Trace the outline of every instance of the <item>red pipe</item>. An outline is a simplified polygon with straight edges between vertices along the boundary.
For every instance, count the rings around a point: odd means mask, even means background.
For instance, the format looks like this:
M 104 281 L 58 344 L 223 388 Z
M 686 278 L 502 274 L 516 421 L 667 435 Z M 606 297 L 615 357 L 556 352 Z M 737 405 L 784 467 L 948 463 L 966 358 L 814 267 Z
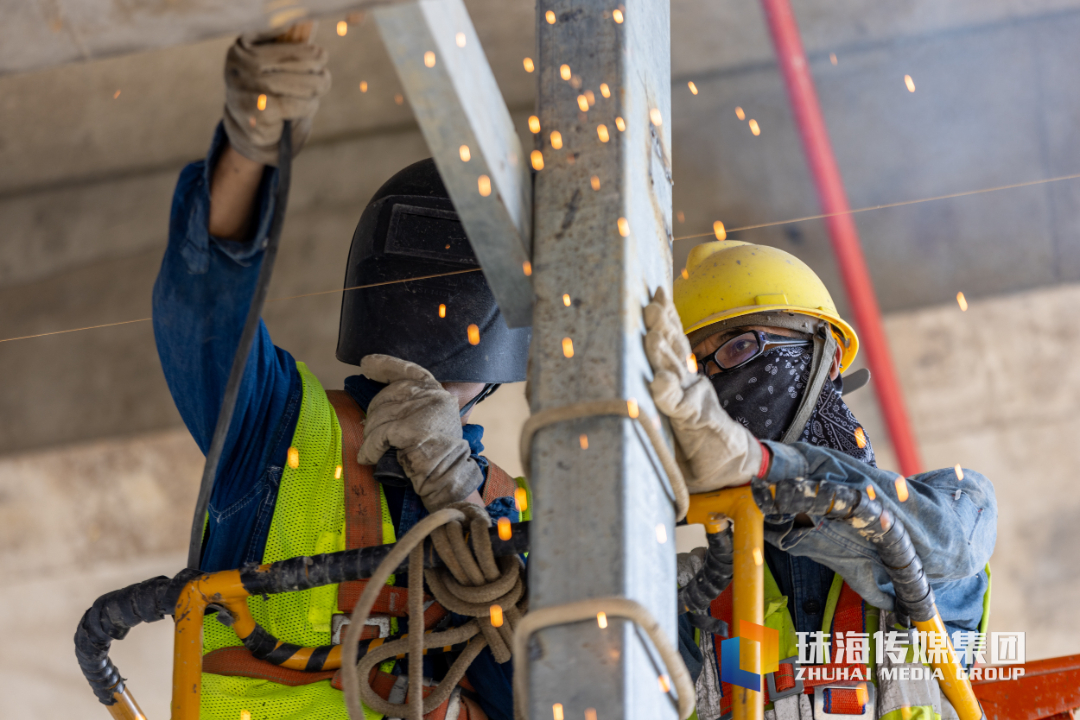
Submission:
M 828 215 L 825 222 L 866 354 L 884 419 L 903 475 L 911 475 L 920 471 L 921 462 L 891 358 L 876 298 L 846 194 L 824 121 L 794 14 L 788 0 L 761 0 L 801 140 L 824 214 Z

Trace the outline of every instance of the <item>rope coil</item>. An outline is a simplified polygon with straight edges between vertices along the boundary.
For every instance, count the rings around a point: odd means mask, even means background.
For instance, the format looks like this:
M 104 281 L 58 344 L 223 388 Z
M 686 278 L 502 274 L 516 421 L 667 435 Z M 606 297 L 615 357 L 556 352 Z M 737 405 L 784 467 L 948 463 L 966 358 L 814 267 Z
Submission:
M 488 529 L 493 524 L 486 510 L 472 503 L 455 503 L 423 519 L 399 541 L 371 577 L 354 610 L 342 643 L 343 658 L 356 658 L 362 629 L 386 580 L 405 558 L 409 557 L 409 618 L 423 621 L 423 589 L 425 578 L 434 598 L 449 611 L 474 617 L 462 626 L 441 632 L 423 632 L 421 624 L 406 636 L 367 652 L 352 672 L 343 667 L 342 677 L 347 709 L 352 720 L 364 719 L 364 705 L 387 716 L 418 720 L 446 701 L 474 659 L 487 646 L 498 663 L 510 661 L 514 634 L 527 608 L 521 561 L 516 555 L 495 559 Z M 406 704 L 390 703 L 374 692 L 369 681 L 370 673 L 379 663 L 407 652 L 411 691 Z M 422 688 L 422 661 L 425 648 L 440 647 L 469 642 L 438 686 L 424 699 Z M 448 570 L 423 568 L 423 541 L 429 537 Z M 503 622 L 498 628 L 491 623 L 491 608 L 497 604 L 503 610 Z

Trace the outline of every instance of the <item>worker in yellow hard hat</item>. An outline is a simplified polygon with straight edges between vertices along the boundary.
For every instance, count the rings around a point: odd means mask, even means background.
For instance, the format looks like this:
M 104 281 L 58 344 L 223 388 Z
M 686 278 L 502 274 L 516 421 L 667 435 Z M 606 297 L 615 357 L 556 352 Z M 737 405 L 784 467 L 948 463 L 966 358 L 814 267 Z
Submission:
M 943 703 L 934 681 L 871 677 L 870 661 L 848 662 L 843 672 L 876 682 L 867 694 L 849 697 L 834 689 L 826 700 L 824 685 L 838 675 L 796 683 L 798 662 L 808 662 L 806 634 L 821 634 L 834 655 L 846 636 L 855 643 L 906 620 L 903 607 L 896 604 L 891 581 L 872 544 L 850 525 L 784 510 L 785 484 L 828 481 L 851 485 L 875 498 L 907 528 L 936 598 L 938 608 L 956 647 L 970 656 L 975 634 L 986 629 L 989 583 L 988 562 L 996 537 L 996 503 L 992 486 L 981 474 L 964 469 L 962 477 L 951 468 L 916 475 L 898 484 L 896 473 L 878 469 L 870 439 L 842 398 L 846 389 L 842 373 L 850 368 L 858 349 L 858 335 L 840 316 L 825 285 L 805 263 L 780 249 L 734 241 L 702 243 L 691 251 L 685 271 L 674 282 L 673 301 L 661 288 L 645 310 L 645 347 L 655 375 L 650 387 L 656 406 L 670 418 L 677 454 L 691 492 L 707 492 L 764 478 L 777 493 L 761 505 L 765 516 L 765 624 L 779 632 L 781 670 L 766 677 L 764 699 L 775 706 L 777 717 L 808 717 L 807 695 L 836 712 L 864 714 L 852 704 L 869 704 L 870 717 L 883 717 L 904 707 L 942 714 Z M 680 643 L 684 656 L 706 676 L 697 683 L 699 720 L 714 720 L 729 711 L 731 694 L 717 662 L 720 639 L 706 630 L 717 623 L 683 614 L 679 622 L 697 627 L 697 651 Z M 702 555 L 679 556 L 680 582 L 699 569 Z M 722 595 L 711 604 L 710 616 L 730 623 L 731 602 Z

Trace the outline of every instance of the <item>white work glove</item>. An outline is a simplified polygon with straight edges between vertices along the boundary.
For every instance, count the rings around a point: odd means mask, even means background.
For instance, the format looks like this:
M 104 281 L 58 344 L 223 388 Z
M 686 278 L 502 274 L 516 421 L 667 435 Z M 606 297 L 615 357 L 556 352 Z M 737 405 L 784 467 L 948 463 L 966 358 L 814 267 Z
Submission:
M 358 463 L 373 466 L 388 449 L 396 447 L 399 462 L 428 510 L 433 512 L 451 503 L 463 500 L 483 483 L 483 473 L 472 458 L 469 443 L 463 438 L 458 400 L 441 386 L 430 373 L 419 365 L 386 355 L 373 354 L 362 359 L 360 373 L 374 381 L 387 384 L 370 403 L 365 417 L 364 439 L 358 453 Z
M 330 74 L 326 67 L 328 55 L 324 49 L 306 42 L 294 43 L 274 42 L 274 37 L 283 31 L 277 31 L 242 35 L 228 50 L 225 67 L 226 97 L 224 112 L 224 126 L 232 146 L 245 158 L 268 165 L 278 165 L 278 146 L 285 119 L 292 120 L 292 153 L 296 155 L 308 137 L 320 98 L 331 86 Z M 265 109 L 258 109 L 260 95 L 265 95 Z
M 692 353 L 676 310 L 664 289 L 660 287 L 644 311 L 646 328 L 645 349 L 654 373 L 650 389 L 656 407 L 669 418 L 676 443 L 676 458 L 685 476 L 687 486 L 691 493 L 702 493 L 749 482 L 758 472 L 762 463 L 762 447 L 750 431 L 732 419 L 721 407 L 713 386 L 706 377 L 690 367 Z

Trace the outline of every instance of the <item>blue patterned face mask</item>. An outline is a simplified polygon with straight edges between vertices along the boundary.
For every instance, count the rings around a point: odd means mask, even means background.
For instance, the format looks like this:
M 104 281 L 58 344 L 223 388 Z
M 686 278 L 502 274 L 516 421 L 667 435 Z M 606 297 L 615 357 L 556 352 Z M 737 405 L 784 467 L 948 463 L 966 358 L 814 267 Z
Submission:
M 722 406 L 732 418 L 746 427 L 760 440 L 780 440 L 794 418 L 806 387 L 812 365 L 812 347 L 783 347 L 766 352 L 739 368 L 713 375 L 710 379 Z M 870 465 L 877 466 L 872 445 L 856 419 L 842 399 L 842 382 L 826 382 L 799 441 L 838 450 Z

